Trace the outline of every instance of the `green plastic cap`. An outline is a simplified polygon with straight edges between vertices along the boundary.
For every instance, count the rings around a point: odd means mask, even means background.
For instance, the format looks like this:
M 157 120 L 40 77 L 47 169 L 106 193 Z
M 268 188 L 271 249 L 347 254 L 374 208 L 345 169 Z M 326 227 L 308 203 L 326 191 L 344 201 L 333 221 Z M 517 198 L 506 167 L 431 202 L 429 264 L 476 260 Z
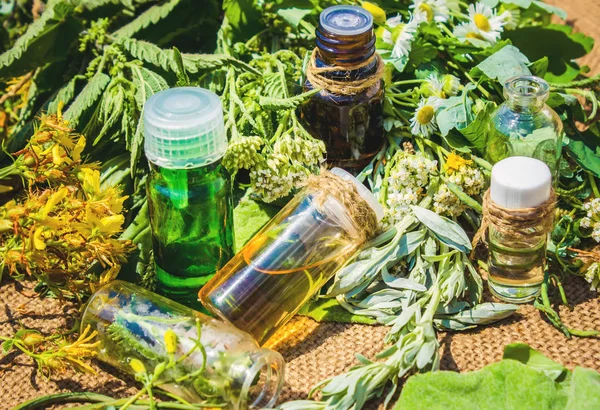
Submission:
M 212 163 L 223 157 L 227 148 L 227 139 L 224 127 L 222 104 L 218 96 L 211 91 L 197 87 L 182 87 L 161 91 L 151 96 L 144 105 L 144 114 L 145 154 L 149 161 L 163 168 L 176 169 L 185 169 L 201 167 Z

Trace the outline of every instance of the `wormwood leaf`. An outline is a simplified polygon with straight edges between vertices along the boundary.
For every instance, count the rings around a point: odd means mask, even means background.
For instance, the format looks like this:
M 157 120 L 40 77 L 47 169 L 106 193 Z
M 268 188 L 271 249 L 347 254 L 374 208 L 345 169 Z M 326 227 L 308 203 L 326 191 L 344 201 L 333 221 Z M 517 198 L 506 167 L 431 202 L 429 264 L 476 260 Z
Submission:
M 74 6 L 64 1 L 54 3 L 48 6 L 40 18 L 30 25 L 24 35 L 18 38 L 13 47 L 8 50 L 0 56 L 0 77 L 17 77 L 45 64 L 66 58 L 70 43 L 75 40 L 80 30 L 80 22 L 73 17 Z
M 184 64 L 185 68 L 188 72 L 193 74 L 205 70 L 211 70 L 227 66 L 230 66 L 250 72 L 256 75 L 263 75 L 260 71 L 244 62 L 224 54 L 182 54 Z
M 72 127 L 76 127 L 82 114 L 99 100 L 104 90 L 110 81 L 110 76 L 100 72 L 95 74 L 70 106 L 64 114 L 64 118 L 69 121 L 69 122 Z
M 100 120 L 103 124 L 101 131 L 99 132 L 94 141 L 93 145 L 96 145 L 109 130 L 114 125 L 120 120 L 124 110 L 125 102 L 125 97 L 126 91 L 121 83 L 117 82 L 117 80 L 113 80 L 111 84 L 108 87 L 107 91 L 103 93 L 102 101 L 101 102 L 99 116 L 100 114 Z
M 261 96 L 259 100 L 259 104 L 264 108 L 271 110 L 290 109 L 295 108 L 302 103 L 311 96 L 319 92 L 319 89 L 315 89 L 289 98 L 273 98 Z
M 190 80 L 187 74 L 181 54 L 179 50 L 175 47 L 173 47 L 173 53 L 175 65 L 177 70 L 176 72 L 178 80 L 177 81 L 176 86 L 181 87 L 190 85 Z
M 182 0 L 171 0 L 163 4 L 158 4 L 151 7 L 142 13 L 136 18 L 113 33 L 116 37 L 131 37 L 138 32 L 150 26 L 167 17 L 171 12 Z
M 418 220 L 430 230 L 437 238 L 439 240 L 452 248 L 466 253 L 471 250 L 471 243 L 468 237 L 462 228 L 455 222 L 447 218 L 441 216 L 427 209 L 417 206 L 411 206 L 411 208 Z

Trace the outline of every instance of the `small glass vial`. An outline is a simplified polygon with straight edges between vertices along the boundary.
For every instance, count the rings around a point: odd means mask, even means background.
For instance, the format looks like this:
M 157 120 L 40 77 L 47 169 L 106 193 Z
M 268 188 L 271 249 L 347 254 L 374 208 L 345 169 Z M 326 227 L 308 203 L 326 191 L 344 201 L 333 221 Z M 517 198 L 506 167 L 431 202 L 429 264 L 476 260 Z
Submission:
M 546 267 L 546 252 L 549 230 L 546 223 L 542 223 L 520 230 L 516 227 L 508 233 L 496 230 L 491 222 L 488 230 L 489 261 L 488 265 L 489 273 L 488 284 L 492 293 L 500 299 L 514 303 L 523 303 L 535 299 L 538 295 Z M 525 157 L 510 157 L 495 164 L 492 170 L 489 200 L 495 204 L 508 210 L 522 210 L 521 214 L 527 218 L 527 213 L 549 200 L 552 188 L 552 178 L 549 166 L 538 160 Z
M 324 141 L 327 146 L 327 162 L 356 174 L 364 168 L 382 147 L 384 135 L 383 122 L 383 84 L 381 80 L 369 88 L 353 95 L 334 93 L 324 90 L 313 96 L 301 106 L 301 120 L 311 135 Z M 364 80 L 377 74 L 379 60 L 374 58 L 376 38 L 373 31 L 373 16 L 360 6 L 331 6 L 320 13 L 320 20 L 316 35 L 316 44 L 317 48 L 315 64 L 317 68 L 330 67 L 340 67 L 340 71 L 328 72 L 321 75 L 343 82 L 347 81 Z M 358 69 L 350 68 L 366 62 L 372 58 L 372 63 Z M 308 80 L 305 84 L 305 90 L 311 90 L 314 86 Z
M 563 124 L 556 112 L 546 104 L 549 94 L 549 84 L 539 77 L 531 76 L 519 76 L 508 80 L 504 86 L 504 94 L 506 101 L 500 105 L 491 118 L 486 148 L 486 157 L 490 162 L 495 163 L 507 157 L 514 156 L 524 156 L 538 159 L 545 163 L 551 170 L 553 177 L 556 178 L 561 155 L 563 134 Z
M 221 101 L 216 94 L 204 89 L 193 87 L 183 87 L 162 91 L 150 97 L 144 107 L 145 153 L 150 165 L 150 172 L 147 183 L 147 191 L 157 282 L 157 291 L 161 294 L 198 310 L 201 306 L 197 299 L 197 291 L 234 255 L 233 208 L 231 177 L 220 161 L 227 148 Z
M 310 191 L 306 189 L 299 193 L 258 233 L 241 250 L 200 292 L 200 299 L 206 308 L 220 317 L 252 335 L 262 345 L 282 326 L 293 317 L 306 301 L 326 283 L 362 243 L 359 232 L 363 227 L 356 226 L 348 208 L 328 191 Z M 347 172 L 336 167 L 330 172 L 351 183 L 375 214 L 377 221 L 382 220 L 383 210 L 369 190 Z
M 140 360 L 150 375 L 160 363 L 170 363 L 169 349 L 175 350 L 173 358 L 174 365 L 168 364 L 158 379 L 161 388 L 192 403 L 228 404 L 228 408 L 237 410 L 271 407 L 275 404 L 284 382 L 284 361 L 280 354 L 270 349 L 260 348 L 250 335 L 231 326 L 132 284 L 121 281 L 115 281 L 106 285 L 92 295 L 85 308 L 81 323 L 82 330 L 89 326 L 98 332 L 98 358 L 128 374 L 135 374 L 131 364 L 132 359 Z M 167 346 L 166 338 L 170 336 L 171 346 Z M 199 338 L 201 347 L 195 344 Z

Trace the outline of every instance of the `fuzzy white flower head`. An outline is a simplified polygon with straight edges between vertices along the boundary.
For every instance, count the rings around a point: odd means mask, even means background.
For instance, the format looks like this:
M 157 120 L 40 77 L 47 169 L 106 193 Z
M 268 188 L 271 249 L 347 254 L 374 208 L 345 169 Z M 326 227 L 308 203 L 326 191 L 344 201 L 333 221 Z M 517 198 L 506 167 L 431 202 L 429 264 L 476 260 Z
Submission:
M 442 89 L 446 97 L 455 96 L 458 92 L 461 86 L 460 81 L 455 75 L 447 74 L 442 77 Z
M 442 79 L 436 74 L 430 74 L 423 84 L 421 88 L 422 91 L 425 96 L 432 96 L 441 98 L 445 98 L 443 89 L 444 87 L 444 83 Z
M 504 15 L 499 17 L 494 10 L 484 3 L 479 2 L 468 6 L 468 12 L 469 22 L 463 23 L 455 28 L 454 33 L 459 39 L 475 38 L 489 42 L 491 44 L 495 44 L 500 37 L 506 23 Z
M 407 23 L 402 23 L 402 18 L 399 14 L 398 16 L 387 19 L 386 26 L 392 30 L 384 30 L 382 37 L 383 42 L 390 45 L 394 45 L 391 54 L 392 58 L 397 58 L 408 57 L 411 50 L 411 44 L 417 31 L 419 24 L 424 20 L 419 16 L 412 16 Z
M 413 0 L 413 4 L 408 8 L 414 9 L 414 14 L 423 14 L 425 19 L 429 22 L 434 21 L 438 23 L 444 23 L 448 21 L 449 17 L 449 9 L 446 0 Z
M 499 17 L 503 18 L 505 23 L 504 27 L 508 30 L 513 30 L 517 28 L 520 18 L 521 14 L 519 8 L 509 9 L 505 9 L 504 5 L 500 6 L 500 11 L 504 10 Z
M 435 97 L 430 97 L 420 101 L 411 120 L 411 131 L 413 135 L 417 135 L 425 137 L 429 137 L 433 132 L 437 130 L 437 126 L 435 118 L 435 110 L 440 106 L 440 99 Z

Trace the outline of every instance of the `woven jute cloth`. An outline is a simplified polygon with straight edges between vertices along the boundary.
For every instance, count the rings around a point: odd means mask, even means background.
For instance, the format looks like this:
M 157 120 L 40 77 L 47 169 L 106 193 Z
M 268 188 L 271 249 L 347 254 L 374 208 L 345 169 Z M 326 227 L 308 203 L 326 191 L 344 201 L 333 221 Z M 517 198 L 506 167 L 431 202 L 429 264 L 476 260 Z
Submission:
M 514 316 L 497 324 L 465 332 L 439 333 L 442 370 L 471 371 L 501 359 L 504 345 L 523 341 L 552 359 L 569 367 L 582 366 L 600 371 L 600 339 L 568 339 L 543 319 L 542 315 L 532 305 L 523 305 Z M 297 317 L 275 336 L 275 348 L 283 354 L 287 363 L 286 381 L 281 400 L 304 399 L 311 387 L 318 381 L 340 373 L 357 363 L 354 354 L 359 352 L 370 359 L 384 347 L 383 339 L 387 331 L 387 327 L 332 323 L 318 323 L 306 317 Z M 131 395 L 139 386 L 130 378 L 101 363 L 96 363 L 98 374 L 59 374 L 47 379 L 37 373 L 34 364 L 26 357 L 10 354 L 0 359 L 0 409 L 6 409 L 37 396 L 62 391 L 92 391 L 118 397 Z M 48 333 L 57 329 L 71 326 L 78 310 L 52 299 L 38 300 L 31 290 L 20 288 L 11 282 L 4 282 L 0 287 L 0 335 L 12 335 L 21 325 Z M 589 291 L 589 284 L 579 278 L 571 277 L 564 283 L 568 297 L 575 309 L 561 308 L 561 313 L 567 326 L 584 329 L 600 329 L 600 300 L 597 293 Z M 375 401 L 367 408 L 376 409 L 381 405 Z

